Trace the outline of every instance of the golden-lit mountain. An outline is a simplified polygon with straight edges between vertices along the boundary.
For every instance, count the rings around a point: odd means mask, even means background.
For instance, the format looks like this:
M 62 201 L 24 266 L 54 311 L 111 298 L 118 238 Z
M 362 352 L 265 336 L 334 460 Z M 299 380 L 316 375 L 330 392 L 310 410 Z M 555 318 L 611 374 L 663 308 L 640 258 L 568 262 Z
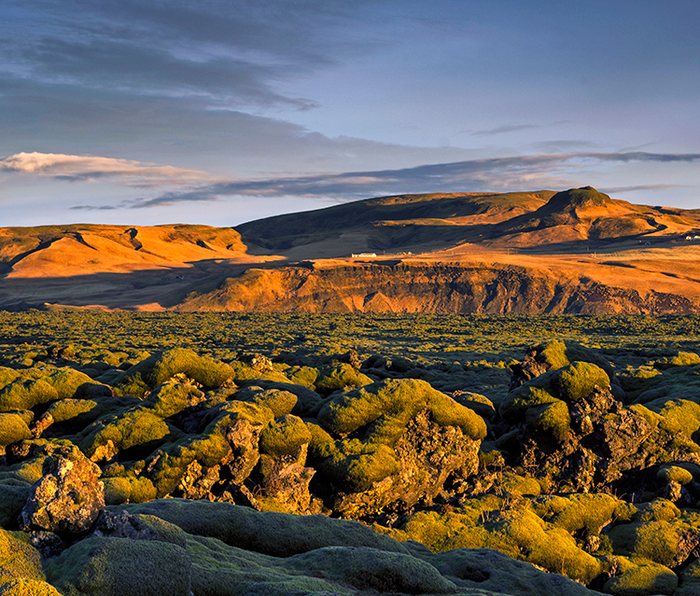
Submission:
M 420 194 L 378 198 L 255 221 L 233 228 L 180 225 L 156 226 L 116 226 L 82 225 L 0 229 L 0 308 L 13 309 L 50 305 L 151 310 L 237 310 L 341 312 L 700 312 L 700 211 L 633 205 L 587 187 L 558 192 Z

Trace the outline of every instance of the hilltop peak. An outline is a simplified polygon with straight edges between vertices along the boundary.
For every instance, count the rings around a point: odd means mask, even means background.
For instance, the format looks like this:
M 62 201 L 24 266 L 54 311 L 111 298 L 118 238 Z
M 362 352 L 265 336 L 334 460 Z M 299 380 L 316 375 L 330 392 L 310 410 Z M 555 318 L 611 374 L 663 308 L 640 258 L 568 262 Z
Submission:
M 583 209 L 595 207 L 611 207 L 616 203 L 607 195 L 598 191 L 594 188 L 590 186 L 568 190 L 559 192 L 553 195 L 545 207 L 549 211 L 553 211 L 566 212 L 578 209 Z

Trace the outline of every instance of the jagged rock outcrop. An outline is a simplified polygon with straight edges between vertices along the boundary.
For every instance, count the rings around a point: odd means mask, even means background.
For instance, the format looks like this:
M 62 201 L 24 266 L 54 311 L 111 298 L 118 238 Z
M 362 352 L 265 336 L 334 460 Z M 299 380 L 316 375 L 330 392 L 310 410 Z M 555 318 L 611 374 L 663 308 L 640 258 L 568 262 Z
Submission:
M 99 477 L 101 473 L 100 468 L 84 456 L 77 447 L 62 447 L 52 452 L 44 461 L 42 469 L 43 476 L 32 488 L 21 514 L 22 527 L 27 530 L 40 530 L 58 533 L 76 534 L 89 530 L 105 505 L 103 487 Z

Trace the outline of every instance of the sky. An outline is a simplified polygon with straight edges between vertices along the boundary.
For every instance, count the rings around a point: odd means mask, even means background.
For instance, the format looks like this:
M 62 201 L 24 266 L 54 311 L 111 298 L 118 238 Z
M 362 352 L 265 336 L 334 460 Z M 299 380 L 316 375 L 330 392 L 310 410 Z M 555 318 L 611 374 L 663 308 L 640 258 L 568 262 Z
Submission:
M 700 209 L 700 2 L 687 0 L 333 0 L 1 0 L 0 11 L 0 227 L 77 223 L 148 225 L 183 223 L 230 226 L 272 215 L 314 209 L 372 197 L 411 193 L 558 190 L 588 185 L 632 203 Z

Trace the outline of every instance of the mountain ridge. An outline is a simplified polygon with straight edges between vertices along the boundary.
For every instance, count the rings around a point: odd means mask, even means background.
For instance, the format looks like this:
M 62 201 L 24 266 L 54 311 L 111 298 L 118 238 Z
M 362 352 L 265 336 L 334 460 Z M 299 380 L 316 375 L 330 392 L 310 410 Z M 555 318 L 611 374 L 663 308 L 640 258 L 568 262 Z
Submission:
M 253 310 L 323 312 L 650 312 L 700 313 L 700 211 L 638 205 L 615 199 L 588 186 L 578 189 L 508 193 L 439 193 L 382 197 L 301 213 L 276 216 L 228 228 L 179 224 L 156 226 L 123 226 L 83 224 L 0 229 L 0 308 L 12 310 L 55 305 L 136 310 Z

